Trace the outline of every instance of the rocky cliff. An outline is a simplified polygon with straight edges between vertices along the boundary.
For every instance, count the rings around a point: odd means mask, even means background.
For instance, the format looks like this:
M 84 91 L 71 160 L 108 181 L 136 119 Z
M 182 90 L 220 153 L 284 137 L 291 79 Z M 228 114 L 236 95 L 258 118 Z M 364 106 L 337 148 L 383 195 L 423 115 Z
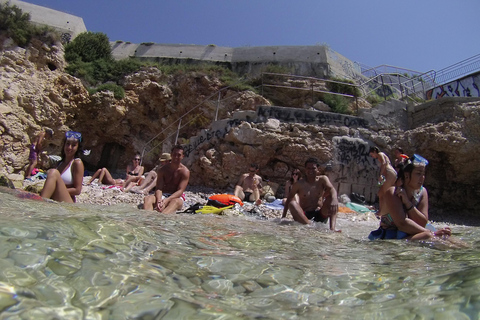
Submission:
M 402 146 L 408 154 L 418 153 L 430 160 L 426 185 L 430 193 L 433 210 L 456 210 L 468 215 L 480 214 L 478 155 L 480 139 L 480 103 L 476 101 L 453 101 L 449 109 L 449 119 L 438 117 L 410 130 L 406 122 L 412 112 L 406 105 L 384 106 L 362 110 L 360 120 L 337 122 L 338 116 L 322 116 L 325 121 L 311 123 L 305 115 L 302 121 L 288 121 L 276 116 L 259 117 L 258 106 L 269 107 L 269 101 L 250 91 L 238 92 L 227 88 L 222 93 L 218 119 L 230 118 L 239 110 L 250 110 L 249 122 L 238 120 L 222 134 L 211 134 L 213 138 L 195 146 L 185 162 L 192 169 L 191 183 L 226 189 L 233 187 L 239 176 L 252 161 L 260 164 L 262 176 L 268 178 L 279 191 L 277 195 L 281 196 L 282 185 L 294 167 L 302 167 L 306 157 L 315 156 L 324 163 L 327 174 L 341 193 L 357 192 L 371 197 L 375 195 L 378 167 L 368 155 L 367 146 L 375 145 L 391 156 L 395 146 Z M 85 138 L 85 148 L 92 151 L 84 160 L 88 169 L 92 170 L 100 166 L 123 169 L 136 152 L 144 152 L 147 169 L 152 165 L 156 156 L 162 151 L 159 145 L 168 150 L 175 138 L 179 118 L 194 107 L 194 111 L 183 119 L 179 139 L 187 144 L 198 129 L 208 126 L 215 117 L 217 105 L 216 94 L 224 85 L 217 77 L 201 73 L 182 74 L 175 76 L 163 74 L 155 68 L 145 69 L 125 77 L 122 84 L 126 92 L 125 98 L 117 101 L 110 92 L 103 92 L 90 96 L 80 80 L 64 73 L 65 64 L 62 46 L 47 46 L 39 42 L 34 42 L 26 49 L 5 45 L 0 54 L 0 166 L 2 171 L 13 177 L 19 178 L 28 162 L 28 146 L 33 136 L 45 127 L 55 130 L 54 138 L 45 149 L 50 154 L 58 154 L 64 132 L 68 130 L 81 131 Z

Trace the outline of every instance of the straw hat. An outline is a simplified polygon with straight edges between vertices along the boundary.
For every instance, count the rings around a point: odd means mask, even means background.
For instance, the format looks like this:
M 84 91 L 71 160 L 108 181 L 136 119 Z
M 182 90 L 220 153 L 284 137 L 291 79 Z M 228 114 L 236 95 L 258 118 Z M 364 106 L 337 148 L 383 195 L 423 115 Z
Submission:
M 159 159 L 159 161 L 170 161 L 171 159 L 171 155 L 168 153 L 163 153 Z

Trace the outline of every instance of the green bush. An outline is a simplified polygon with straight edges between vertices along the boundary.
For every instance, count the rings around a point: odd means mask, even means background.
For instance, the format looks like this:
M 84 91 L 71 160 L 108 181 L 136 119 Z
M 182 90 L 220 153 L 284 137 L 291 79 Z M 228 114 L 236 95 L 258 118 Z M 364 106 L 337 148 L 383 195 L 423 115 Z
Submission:
M 0 32 L 10 38 L 20 47 L 26 47 L 30 42 L 33 37 L 37 37 L 44 42 L 51 44 L 59 39 L 59 33 L 50 27 L 44 26 L 36 26 L 30 22 L 30 16 L 28 13 L 24 13 L 20 8 L 15 5 L 11 6 L 7 3 L 0 3 Z
M 330 91 L 337 93 L 352 95 L 353 96 L 358 97 L 362 94 L 361 93 L 358 87 L 354 85 L 354 82 L 350 80 L 346 79 L 334 78 L 329 79 L 337 82 L 327 82 L 327 85 Z
M 107 36 L 102 33 L 85 32 L 80 34 L 72 41 L 65 46 L 65 58 L 68 63 L 74 63 L 79 61 L 88 62 L 93 62 L 100 59 L 107 60 L 112 60 L 110 43 Z
M 98 92 L 106 91 L 110 91 L 114 93 L 114 97 L 117 99 L 123 99 L 125 95 L 125 91 L 124 91 L 123 87 L 113 83 L 106 83 L 94 88 L 89 88 L 88 90 L 90 95 L 92 95 Z
M 349 108 L 349 99 L 345 97 L 333 94 L 324 94 L 322 97 L 323 102 L 324 102 L 331 108 L 333 113 L 334 112 L 344 114 L 350 114 L 351 112 Z

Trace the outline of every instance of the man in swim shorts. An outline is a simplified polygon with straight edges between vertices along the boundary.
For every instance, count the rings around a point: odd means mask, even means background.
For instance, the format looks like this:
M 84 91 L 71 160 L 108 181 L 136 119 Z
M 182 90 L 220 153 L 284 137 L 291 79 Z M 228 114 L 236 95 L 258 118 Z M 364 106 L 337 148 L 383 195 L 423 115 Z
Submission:
M 309 158 L 305 163 L 305 178 L 294 183 L 285 203 L 282 219 L 286 216 L 289 209 L 294 220 L 304 224 L 308 224 L 312 221 L 325 223 L 330 219 L 330 230 L 340 232 L 340 230 L 336 230 L 336 220 L 338 208 L 337 192 L 326 175 L 318 175 L 319 161 L 315 158 Z M 294 197 L 298 194 L 297 198 Z
M 178 210 L 182 209 L 184 200 L 185 199 L 184 192 L 189 182 L 190 172 L 181 162 L 184 157 L 184 148 L 180 145 L 176 145 L 172 148 L 171 155 L 171 161 L 167 164 L 159 168 L 157 172 L 157 181 L 155 194 L 144 197 L 144 210 L 155 210 L 164 213 L 174 213 Z
M 257 164 L 252 163 L 249 168 L 249 172 L 242 175 L 239 180 L 236 186 L 235 185 L 234 195 L 238 197 L 240 200 L 244 201 L 255 202 L 258 206 L 261 202 L 260 195 L 260 191 L 262 187 L 262 179 L 257 173 L 259 169 Z

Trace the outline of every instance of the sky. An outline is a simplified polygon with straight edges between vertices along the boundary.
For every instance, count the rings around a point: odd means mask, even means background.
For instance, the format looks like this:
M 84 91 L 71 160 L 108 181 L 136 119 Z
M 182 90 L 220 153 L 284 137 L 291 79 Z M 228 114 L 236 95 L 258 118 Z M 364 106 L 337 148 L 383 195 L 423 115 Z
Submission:
M 480 53 L 480 41 L 477 37 L 480 30 L 480 0 L 474 0 L 328 0 L 94 0 L 22 0 L 28 2 L 82 17 L 88 31 L 105 33 L 111 41 L 123 40 L 135 43 L 150 42 L 168 44 L 179 44 L 214 45 L 227 47 L 328 45 L 331 49 L 351 60 L 370 67 L 388 65 L 421 72 L 440 70 Z

